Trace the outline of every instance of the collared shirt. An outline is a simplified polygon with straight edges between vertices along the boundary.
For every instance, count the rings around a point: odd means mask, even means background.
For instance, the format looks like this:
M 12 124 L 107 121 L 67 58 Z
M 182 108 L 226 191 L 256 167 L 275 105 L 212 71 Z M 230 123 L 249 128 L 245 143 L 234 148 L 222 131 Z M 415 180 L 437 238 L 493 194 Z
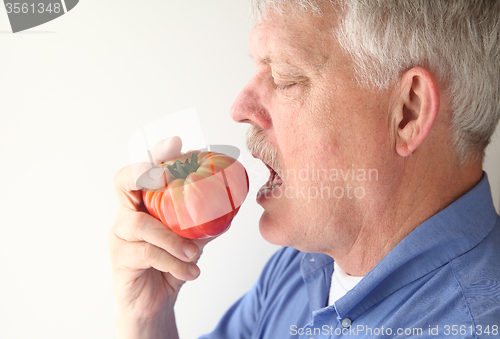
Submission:
M 200 338 L 227 339 L 350 338 L 500 338 L 500 219 L 493 206 L 488 179 L 485 173 L 482 180 L 470 191 L 452 204 L 423 223 L 405 238 L 389 253 L 351 290 L 333 304 L 328 306 L 329 287 L 334 266 L 332 257 L 322 254 L 304 253 L 291 248 L 283 248 L 273 255 L 253 288 L 229 309 L 212 333 Z
M 329 294 L 328 305 L 332 305 L 335 301 L 339 299 L 352 289 L 362 280 L 363 276 L 351 276 L 346 273 L 335 261 L 334 264 L 334 268 L 331 280 L 330 292 Z

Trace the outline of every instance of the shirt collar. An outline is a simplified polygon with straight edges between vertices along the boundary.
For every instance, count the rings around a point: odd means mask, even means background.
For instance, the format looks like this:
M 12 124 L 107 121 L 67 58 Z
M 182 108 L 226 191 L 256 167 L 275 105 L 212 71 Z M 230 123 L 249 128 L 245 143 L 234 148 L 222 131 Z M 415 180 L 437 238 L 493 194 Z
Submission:
M 331 278 L 333 271 L 333 259 L 329 256 L 325 254 L 315 253 L 305 253 L 301 261 L 300 267 L 302 276 L 307 289 L 309 301 L 310 311 L 313 312 L 325 306 L 327 302 Z
M 498 217 L 493 204 L 487 176 L 485 172 L 481 181 L 470 191 L 447 207 L 424 222 L 399 243 L 385 258 L 380 261 L 349 294 L 349 298 L 341 298 L 335 306 L 340 317 L 344 318 L 348 312 L 352 320 L 377 303 L 392 293 L 405 285 L 446 264 L 476 246 L 492 229 Z
M 486 173 L 483 173 L 483 178 L 473 189 L 419 226 L 405 238 L 384 258 L 351 291 L 334 303 L 339 319 L 349 316 L 353 320 L 368 309 L 398 289 L 432 271 L 473 248 L 491 231 L 498 217 L 492 201 L 489 183 Z M 325 306 L 326 302 L 331 275 L 333 271 L 333 259 L 327 255 L 315 253 L 305 253 L 301 263 L 301 272 L 308 289 L 311 309 L 313 311 Z M 318 287 L 326 293 L 323 299 L 319 294 Z M 312 284 L 313 279 L 320 280 L 320 283 Z

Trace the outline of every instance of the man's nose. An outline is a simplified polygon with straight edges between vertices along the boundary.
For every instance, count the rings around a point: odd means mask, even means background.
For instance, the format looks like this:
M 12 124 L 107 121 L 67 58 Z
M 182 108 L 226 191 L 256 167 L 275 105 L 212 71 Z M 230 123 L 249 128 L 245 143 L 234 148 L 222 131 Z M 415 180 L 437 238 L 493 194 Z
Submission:
M 255 125 L 263 129 L 268 129 L 271 125 L 271 119 L 268 111 L 265 106 L 263 94 L 258 91 L 258 87 L 255 80 L 251 80 L 243 90 L 238 95 L 230 110 L 230 114 L 232 119 L 237 122 Z

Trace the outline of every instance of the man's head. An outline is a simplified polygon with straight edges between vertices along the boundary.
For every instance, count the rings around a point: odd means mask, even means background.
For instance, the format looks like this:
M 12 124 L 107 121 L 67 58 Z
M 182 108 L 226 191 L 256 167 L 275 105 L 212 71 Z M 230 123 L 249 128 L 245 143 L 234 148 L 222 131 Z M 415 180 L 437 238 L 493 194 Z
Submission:
M 250 151 L 270 166 L 282 178 L 273 180 L 279 187 L 270 186 L 261 191 L 259 202 L 265 210 L 261 220 L 261 232 L 268 241 L 308 251 L 329 253 L 336 258 L 355 256 L 363 262 L 372 247 L 381 253 L 393 246 L 422 221 L 448 204 L 478 179 L 481 169 L 480 157 L 498 120 L 498 83 L 493 75 L 499 62 L 477 58 L 487 52 L 475 51 L 480 46 L 499 57 L 498 41 L 486 38 L 481 42 L 436 42 L 430 47 L 426 41 L 443 33 L 450 40 L 448 24 L 469 27 L 471 33 L 463 32 L 456 39 L 479 35 L 479 28 L 462 23 L 468 12 L 453 18 L 451 13 L 418 8 L 419 2 L 387 1 L 336 3 L 328 1 L 270 1 L 256 3 L 263 15 L 250 34 L 250 50 L 256 66 L 256 73 L 239 95 L 232 109 L 233 120 L 251 123 L 248 143 Z M 357 263 L 359 272 L 374 263 Z M 447 188 L 455 182 L 461 183 L 454 191 Z M 441 43 L 450 46 L 441 51 L 437 50 Z M 438 3 L 422 1 L 422 7 Z M 464 48 L 470 58 L 461 55 Z M 477 78 L 471 86 L 468 78 Z M 458 129 L 465 122 L 471 126 Z M 469 100 L 469 92 L 476 94 Z M 467 93 L 460 91 L 466 85 Z M 456 58 L 444 57 L 448 53 Z
M 496 0 L 467 0 L 445 1 L 412 0 L 400 1 L 385 0 L 381 1 L 367 0 L 345 1 L 337 0 L 253 0 L 253 6 L 256 13 L 265 15 L 271 9 L 286 15 L 292 13 L 315 13 L 319 15 L 334 8 L 340 18 L 339 23 L 331 33 L 335 35 L 343 49 L 353 60 L 358 81 L 363 85 L 372 85 L 378 88 L 388 88 L 397 81 L 404 72 L 412 67 L 421 66 L 431 72 L 438 82 L 443 83 L 445 93 L 450 99 L 450 108 L 453 113 L 453 140 L 458 159 L 462 163 L 472 159 L 482 158 L 500 117 L 500 102 L 499 69 L 500 47 L 498 40 L 500 28 L 500 2 Z

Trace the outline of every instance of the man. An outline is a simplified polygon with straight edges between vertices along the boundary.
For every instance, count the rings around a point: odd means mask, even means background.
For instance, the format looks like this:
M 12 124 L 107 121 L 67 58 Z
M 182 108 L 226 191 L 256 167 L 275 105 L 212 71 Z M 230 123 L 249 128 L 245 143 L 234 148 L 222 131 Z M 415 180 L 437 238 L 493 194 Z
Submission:
M 266 240 L 285 247 L 272 257 L 255 286 L 228 311 L 209 338 L 222 338 L 441 337 L 499 337 L 500 315 L 500 219 L 493 207 L 487 176 L 482 171 L 482 157 L 500 117 L 499 56 L 500 3 L 496 1 L 285 1 L 254 1 L 262 16 L 250 35 L 250 48 L 257 70 L 234 104 L 230 115 L 237 121 L 251 124 L 247 141 L 250 151 L 270 167 L 271 179 L 259 192 L 258 201 L 264 208 L 259 230 Z M 207 241 L 191 241 L 174 235 L 141 209 L 140 193 L 127 167 L 117 174 L 115 184 L 122 207 L 109 237 L 118 307 L 117 322 L 121 338 L 177 338 L 173 306 L 183 281 L 195 279 L 200 272 L 195 263 Z M 170 149 L 160 144 L 154 151 L 157 163 L 179 151 Z

